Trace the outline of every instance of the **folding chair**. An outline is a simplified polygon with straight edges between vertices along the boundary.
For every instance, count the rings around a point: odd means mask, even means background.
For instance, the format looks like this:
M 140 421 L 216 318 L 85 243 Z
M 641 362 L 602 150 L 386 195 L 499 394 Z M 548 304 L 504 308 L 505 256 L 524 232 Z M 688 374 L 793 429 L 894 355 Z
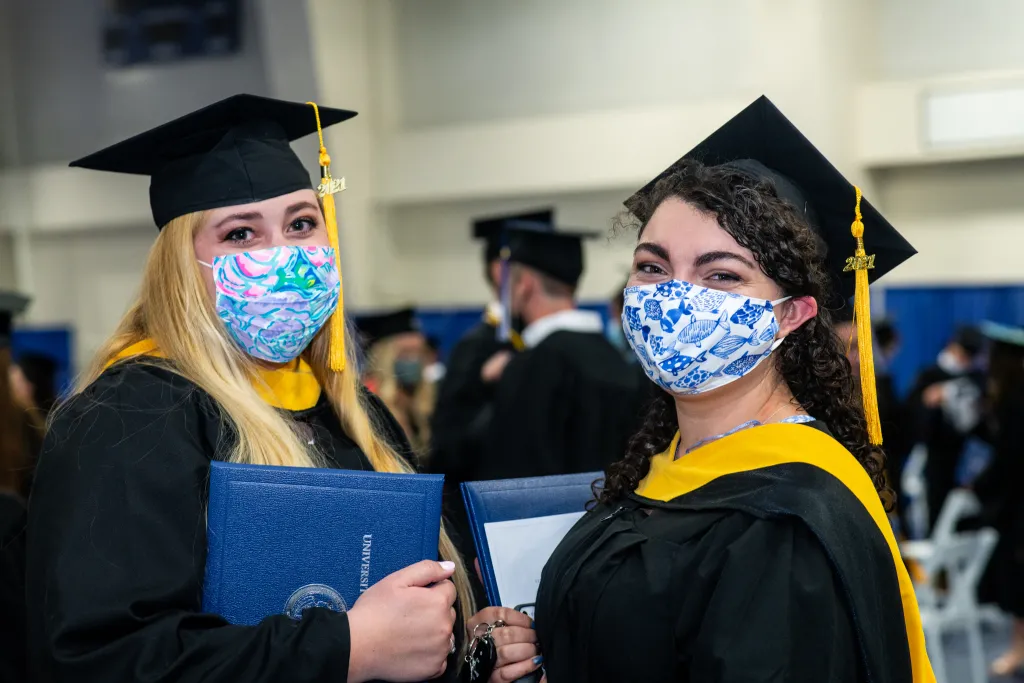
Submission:
M 967 637 L 972 683 L 986 683 L 987 677 L 981 625 L 987 618 L 986 612 L 977 602 L 977 587 L 998 540 L 998 533 L 988 528 L 970 532 L 955 532 L 956 523 L 963 517 L 977 511 L 979 506 L 973 493 L 959 490 L 951 493 L 943 507 L 931 538 L 925 541 L 910 541 L 900 545 L 904 558 L 915 560 L 920 564 L 929 580 L 915 585 L 930 658 L 938 683 L 948 683 L 943 635 L 954 630 L 963 630 Z M 940 575 L 945 575 L 947 587 L 945 591 L 937 590 L 934 579 Z

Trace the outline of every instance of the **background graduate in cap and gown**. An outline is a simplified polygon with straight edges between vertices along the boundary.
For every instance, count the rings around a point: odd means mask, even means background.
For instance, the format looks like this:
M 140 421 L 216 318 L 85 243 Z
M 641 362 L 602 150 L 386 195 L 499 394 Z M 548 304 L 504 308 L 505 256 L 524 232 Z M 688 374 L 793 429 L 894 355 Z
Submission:
M 448 356 L 445 376 L 439 385 L 431 421 L 431 441 L 429 471 L 445 475 L 445 512 L 457 535 L 456 542 L 465 557 L 475 557 L 475 552 L 460 488 L 461 483 L 473 476 L 473 469 L 485 453 L 486 430 L 489 423 L 496 382 L 483 380 L 482 371 L 487 361 L 500 352 L 513 350 L 522 343 L 517 332 L 509 327 L 502 331 L 504 316 L 502 297 L 503 281 L 507 292 L 508 263 L 502 259 L 503 250 L 507 260 L 508 230 L 516 225 L 528 224 L 553 231 L 554 212 L 548 208 L 529 212 L 482 218 L 473 222 L 471 236 L 484 242 L 483 253 L 484 275 L 493 298 L 487 305 L 480 321 L 458 340 Z M 486 600 L 483 587 L 474 575 L 472 579 L 478 602 Z
M 10 347 L 13 317 L 23 312 L 29 302 L 28 298 L 14 292 L 0 292 L 0 644 L 0 682 L 28 681 L 25 632 L 26 618 L 25 587 L 25 507 L 32 476 L 32 469 L 42 442 L 43 424 L 36 416 L 16 399 L 10 381 L 9 368 L 11 360 Z
M 597 504 L 567 535 L 544 568 L 535 614 L 549 683 L 576 681 L 822 681 L 933 682 L 916 602 L 880 497 L 885 486 L 876 406 L 873 402 L 868 283 L 912 255 L 914 251 L 768 100 L 760 98 L 626 202 L 640 229 L 625 299 L 623 328 L 648 375 L 663 390 L 624 458 L 610 468 Z M 836 292 L 843 299 L 856 293 L 864 409 L 856 398 L 851 370 L 827 314 Z
M 599 470 L 620 457 L 636 427 L 641 385 L 635 369 L 629 366 L 605 336 L 600 314 L 575 308 L 575 292 L 584 269 L 582 241 L 592 234 L 566 231 L 551 232 L 524 225 L 509 230 L 509 311 L 525 347 L 522 352 L 495 356 L 482 371 L 499 377 L 488 427 L 485 453 L 477 462 L 471 478 L 480 480 L 551 475 Z
M 481 219 L 473 223 L 473 237 L 484 241 L 484 255 L 485 275 L 495 299 L 488 303 L 481 321 L 467 332 L 453 348 L 449 356 L 446 375 L 439 388 L 437 407 L 432 420 L 432 458 L 435 464 L 433 471 L 446 475 L 446 485 L 451 484 L 456 491 L 460 482 L 465 480 L 466 470 L 483 453 L 483 441 L 488 407 L 493 400 L 496 383 L 485 381 L 482 375 L 483 365 L 497 353 L 523 347 L 517 330 L 502 330 L 504 315 L 502 296 L 503 280 L 507 291 L 507 251 L 510 229 L 518 225 L 530 225 L 539 230 L 554 230 L 553 210 L 540 210 L 531 212 Z
M 424 381 L 424 364 L 427 351 L 426 341 L 413 308 L 407 307 L 392 311 L 359 316 L 356 320 L 365 355 L 362 375 L 365 386 L 383 401 L 402 428 L 412 445 L 417 462 L 421 469 L 428 453 L 430 413 L 434 396 L 426 394 L 431 390 Z
M 71 398 L 56 411 L 37 470 L 28 529 L 29 653 L 40 680 L 78 683 L 139 680 L 208 681 L 421 681 L 440 675 L 455 678 L 458 642 L 472 602 L 457 554 L 444 531 L 438 553 L 446 562 L 425 561 L 389 576 L 365 592 L 346 614 L 313 607 L 298 622 L 277 614 L 252 627 L 233 626 L 201 610 L 206 547 L 205 502 L 210 461 L 215 459 L 266 465 L 314 466 L 398 472 L 411 472 L 404 435 L 384 406 L 360 385 L 353 342 L 345 338 L 334 197 L 344 183 L 330 175 L 330 159 L 320 141 L 321 184 L 317 191 L 288 142 L 352 117 L 355 113 L 239 94 L 79 160 L 73 166 L 151 176 L 150 199 L 159 234 L 144 270 L 141 294 L 87 370 Z

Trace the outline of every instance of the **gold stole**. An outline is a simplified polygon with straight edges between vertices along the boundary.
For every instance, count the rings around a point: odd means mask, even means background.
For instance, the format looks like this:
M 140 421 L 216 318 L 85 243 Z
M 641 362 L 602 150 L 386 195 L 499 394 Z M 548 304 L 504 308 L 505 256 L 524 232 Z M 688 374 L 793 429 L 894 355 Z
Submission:
M 678 432 L 666 451 L 652 458 L 650 472 L 637 488 L 636 494 L 650 499 L 667 502 L 697 489 L 722 476 L 789 463 L 805 463 L 819 468 L 833 475 L 851 491 L 869 513 L 889 546 L 898 578 L 913 674 L 914 683 L 934 683 L 935 679 L 927 654 L 919 610 L 912 582 L 901 557 L 899 547 L 874 485 L 862 466 L 840 443 L 820 430 L 801 424 L 771 424 L 741 431 L 703 446 L 677 459 L 673 456 L 680 438 Z
M 314 407 L 318 402 L 321 392 L 321 388 L 314 375 L 310 366 L 300 357 L 285 366 L 274 370 L 260 368 L 258 379 L 254 378 L 253 387 L 265 402 L 274 407 L 290 411 L 301 411 Z M 131 345 L 123 350 L 109 363 L 107 367 L 121 360 L 138 356 L 165 357 L 152 339 L 146 339 Z

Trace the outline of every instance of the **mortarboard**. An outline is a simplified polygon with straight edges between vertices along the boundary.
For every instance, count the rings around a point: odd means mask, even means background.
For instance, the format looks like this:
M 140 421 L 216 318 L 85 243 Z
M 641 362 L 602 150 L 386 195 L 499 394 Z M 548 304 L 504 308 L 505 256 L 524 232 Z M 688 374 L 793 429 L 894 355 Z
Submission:
M 472 227 L 472 234 L 474 239 L 483 239 L 485 243 L 484 257 L 486 262 L 497 260 L 501 255 L 501 250 L 505 243 L 505 231 L 511 228 L 533 225 L 540 229 L 554 230 L 554 209 L 543 209 L 531 212 L 490 217 L 474 220 Z
M 14 316 L 21 314 L 27 307 L 30 302 L 29 298 L 17 292 L 0 292 L 0 348 L 5 348 L 9 346 L 11 338 L 12 324 Z
M 174 218 L 197 211 L 253 203 L 313 187 L 308 171 L 290 146 L 289 142 L 318 132 L 317 119 L 309 104 L 285 101 L 239 93 L 72 162 L 72 167 L 120 173 L 151 176 L 150 203 L 156 225 L 161 228 Z M 355 112 L 337 109 L 319 108 L 320 122 L 326 127 L 353 117 Z
M 842 301 L 854 296 L 854 312 L 862 347 L 861 358 L 862 395 L 871 443 L 880 446 L 882 437 L 878 418 L 875 388 L 868 286 L 917 252 L 895 229 L 825 157 L 767 97 L 762 96 L 722 126 L 678 161 L 624 202 L 625 206 L 644 223 L 651 217 L 642 214 L 643 199 L 651 193 L 658 181 L 671 173 L 685 160 L 695 160 L 709 166 L 725 165 L 758 178 L 771 180 L 780 196 L 803 214 L 825 245 L 825 266 Z
M 420 331 L 420 325 L 413 308 L 407 307 L 400 309 L 381 313 L 364 315 L 356 318 L 355 323 L 363 342 L 364 349 L 368 349 L 379 341 L 398 334 Z
M 341 272 L 334 193 L 344 189 L 344 179 L 334 180 L 330 173 L 330 158 L 323 143 L 322 128 L 355 117 L 356 111 L 318 107 L 315 103 L 292 102 L 239 93 L 72 162 L 70 166 L 103 171 L 150 176 L 150 206 L 158 230 L 177 217 L 199 211 L 258 202 L 313 187 L 307 170 L 291 148 L 290 141 L 318 132 L 321 182 L 316 189 L 322 201 L 330 246 L 334 249 L 339 276 Z M 330 369 L 340 371 L 345 367 L 343 306 L 342 302 L 330 321 Z
M 555 232 L 543 231 L 527 225 L 519 225 L 509 229 L 509 262 L 528 266 L 558 281 L 575 288 L 584 270 L 582 240 L 597 237 L 597 233 L 581 231 L 563 231 Z
M 1024 328 L 1002 324 L 990 321 L 983 321 L 979 328 L 980 332 L 987 338 L 1007 345 L 1024 347 Z
M 858 200 L 857 190 L 783 114 L 767 97 L 762 96 L 722 126 L 678 161 L 628 199 L 624 205 L 636 215 L 641 197 L 652 192 L 657 182 L 672 172 L 684 160 L 695 160 L 709 166 L 726 164 L 756 177 L 772 179 L 780 196 L 804 215 L 826 246 L 826 265 L 836 291 L 844 301 L 854 295 L 854 273 L 846 271 L 847 260 L 854 252 L 857 244 L 850 231 L 858 201 L 862 215 L 865 254 L 874 256 L 873 267 L 868 270 L 870 283 L 875 281 L 915 254 L 915 250 L 866 199 Z M 645 223 L 651 216 L 637 215 Z

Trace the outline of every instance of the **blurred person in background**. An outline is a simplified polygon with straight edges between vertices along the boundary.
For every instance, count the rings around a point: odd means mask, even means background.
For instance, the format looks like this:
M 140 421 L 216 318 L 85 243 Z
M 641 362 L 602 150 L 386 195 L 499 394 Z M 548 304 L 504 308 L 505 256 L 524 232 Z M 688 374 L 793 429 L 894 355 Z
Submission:
M 9 292 L 0 292 L 0 645 L 0 683 L 20 683 L 28 680 L 26 627 L 27 619 L 25 596 L 25 508 L 32 468 L 42 443 L 43 426 L 36 415 L 30 411 L 15 397 L 8 370 L 11 356 L 10 347 L 13 316 L 21 313 L 28 304 L 28 298 Z
M 447 369 L 441 358 L 440 340 L 436 336 L 428 335 L 425 339 L 425 365 L 423 373 L 424 382 L 434 385 L 438 385 L 444 379 Z
M 358 316 L 356 326 L 360 333 L 366 356 L 363 378 L 365 386 L 383 401 L 408 438 L 419 460 L 426 459 L 429 445 L 429 406 L 432 390 L 424 380 L 425 361 L 428 353 L 426 339 L 421 330 L 413 308 L 408 307 L 378 314 Z
M 499 328 L 505 316 L 501 296 L 503 272 L 502 251 L 507 245 L 508 226 L 527 224 L 553 229 L 553 210 L 543 209 L 534 211 L 479 219 L 472 223 L 472 238 L 483 241 L 483 273 L 493 299 L 486 306 L 481 321 L 460 338 L 449 355 L 445 376 L 438 389 L 437 403 L 432 422 L 432 470 L 446 475 L 446 485 L 453 503 L 450 507 L 461 518 L 464 514 L 459 485 L 482 454 L 489 407 L 494 397 L 495 382 L 485 379 L 481 371 L 488 360 L 501 351 L 512 351 L 517 341 L 522 344 L 517 332 L 507 341 L 500 339 Z
M 601 470 L 620 456 L 636 428 L 641 391 L 638 372 L 605 337 L 602 317 L 596 312 L 576 308 L 576 289 L 584 269 L 582 240 L 592 235 L 578 232 L 544 232 L 524 227 L 510 230 L 509 244 L 511 314 L 526 348 L 517 354 L 499 352 L 482 367 L 483 380 L 498 383 L 487 432 L 487 448 L 472 471 L 474 479 L 495 479 L 539 476 Z
M 495 620 L 487 610 L 474 616 L 466 572 L 442 524 L 438 554 L 445 562 L 423 561 L 391 575 L 370 587 L 344 614 L 315 606 L 297 622 L 284 614 L 272 615 L 253 626 L 230 625 L 223 617 L 202 612 L 206 540 L 206 493 L 211 461 L 412 473 L 408 439 L 382 402 L 361 386 L 354 338 L 346 338 L 335 221 L 289 142 L 356 115 L 348 112 L 247 95 L 235 95 L 72 163 L 77 167 L 150 176 L 150 206 L 159 232 L 143 271 L 140 293 L 51 422 L 35 478 L 27 535 L 27 585 L 30 658 L 40 678 L 51 683 L 86 683 L 116 681 L 292 682 L 456 680 L 464 624 Z M 525 654 L 535 650 L 528 617 L 510 613 L 501 646 L 520 641 Z M 321 144 L 325 191 L 330 191 L 329 159 Z M 519 676 L 537 667 L 527 660 Z
M 29 301 L 26 297 L 11 292 L 0 292 L 0 391 L 0 411 L 3 420 L 0 424 L 0 489 L 18 495 L 23 501 L 28 499 L 32 483 L 34 466 L 41 447 L 45 425 L 45 416 L 33 408 L 32 396 L 26 394 L 24 385 L 20 387 L 15 383 L 19 373 L 13 370 L 11 347 L 12 318 L 24 310 Z
M 969 437 L 981 421 L 985 379 L 980 367 L 980 361 L 985 345 L 985 338 L 976 327 L 961 326 L 939 354 L 935 364 L 921 371 L 907 397 L 906 406 L 909 434 L 907 438 L 911 444 L 923 444 L 926 452 L 923 470 L 929 529 L 934 526 L 949 492 L 956 487 L 957 468 Z
M 460 488 L 461 483 L 470 479 L 473 469 L 484 454 L 484 440 L 496 383 L 483 379 L 482 370 L 486 362 L 500 351 L 513 351 L 517 333 L 508 341 L 500 339 L 499 328 L 505 314 L 501 300 L 502 267 L 502 250 L 507 241 L 506 228 L 510 225 L 526 223 L 553 226 L 553 210 L 544 209 L 529 212 L 488 217 L 475 220 L 471 227 L 471 238 L 483 241 L 482 260 L 484 278 L 491 296 L 480 321 L 459 339 L 449 354 L 445 375 L 438 385 L 435 405 L 431 421 L 431 443 L 429 471 L 445 475 L 445 510 L 456 532 L 456 541 L 464 557 L 471 558 L 476 554 Z M 472 579 L 478 602 L 483 603 L 486 599 L 483 587 L 474 573 Z
M 899 332 L 894 322 L 889 319 L 883 319 L 874 324 L 874 340 L 878 353 L 876 357 L 876 369 L 880 365 L 884 368 L 887 374 L 895 356 L 898 352 L 901 339 Z
M 11 380 L 14 391 L 19 401 L 37 413 L 44 421 L 57 401 L 57 387 L 56 383 L 57 363 L 52 357 L 37 353 L 24 353 L 19 355 L 15 362 L 11 367 Z
M 894 491 L 898 490 L 901 467 L 909 450 L 904 406 L 897 395 L 886 357 L 879 341 L 874 348 L 876 392 L 880 420 L 884 437 L 886 473 L 888 483 Z M 854 311 L 852 305 L 845 305 L 834 312 L 834 327 L 851 368 L 855 383 L 855 392 L 860 395 L 860 351 L 858 330 L 854 320 Z M 878 325 L 873 327 L 877 335 Z
M 993 554 L 979 588 L 979 602 L 994 603 L 1014 618 L 1010 647 L 992 664 L 992 674 L 1005 677 L 1024 670 L 1024 329 L 984 322 L 980 330 L 991 340 L 986 387 L 986 417 L 982 431 L 992 448 L 992 456 L 987 468 L 974 481 L 971 486 L 981 502 L 982 512 L 977 518 L 961 524 L 961 528 L 992 527 L 999 532 L 999 542 Z
M 627 283 L 623 283 L 622 287 L 616 290 L 608 303 L 608 317 L 605 334 L 611 344 L 617 349 L 629 365 L 637 365 L 637 360 L 629 345 L 622 328 L 622 318 L 624 302 L 624 290 Z

